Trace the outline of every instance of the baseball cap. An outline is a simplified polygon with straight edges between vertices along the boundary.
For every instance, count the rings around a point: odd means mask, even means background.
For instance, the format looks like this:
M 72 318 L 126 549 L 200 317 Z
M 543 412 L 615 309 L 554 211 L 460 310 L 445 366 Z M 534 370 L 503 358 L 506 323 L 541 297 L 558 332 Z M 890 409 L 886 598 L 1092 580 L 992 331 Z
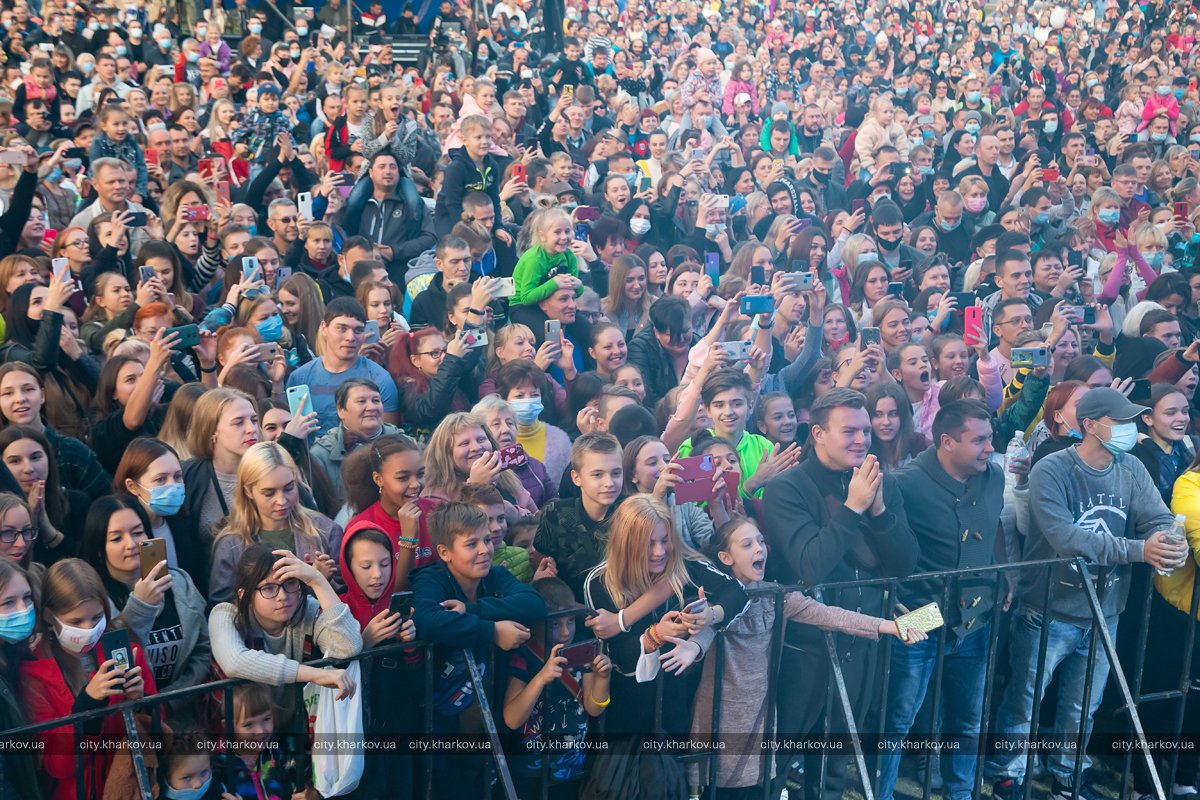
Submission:
M 735 95 L 734 100 L 734 104 L 738 105 L 752 102 L 749 94 L 743 92 Z
M 1094 420 L 1106 417 L 1120 421 L 1127 421 L 1149 412 L 1149 408 L 1132 403 L 1119 391 L 1106 387 L 1098 387 L 1089 390 L 1078 402 L 1076 408 L 1076 420 L 1081 421 L 1089 419 Z

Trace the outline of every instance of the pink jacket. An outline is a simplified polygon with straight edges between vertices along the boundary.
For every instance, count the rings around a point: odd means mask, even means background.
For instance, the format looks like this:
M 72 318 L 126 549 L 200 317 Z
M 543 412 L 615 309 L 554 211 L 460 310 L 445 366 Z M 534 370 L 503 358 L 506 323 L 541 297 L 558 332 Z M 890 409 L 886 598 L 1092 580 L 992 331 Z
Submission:
M 683 105 L 685 109 L 689 109 L 695 104 L 696 96 L 702 93 L 708 93 L 715 103 L 716 99 L 721 96 L 721 82 L 719 76 L 708 78 L 704 77 L 697 68 L 690 74 L 681 87 Z
M 1114 115 L 1119 132 L 1128 135 L 1132 135 L 1137 131 L 1141 116 L 1141 110 L 1135 102 L 1131 101 L 1122 101 L 1118 107 Z
M 461 106 L 458 119 L 454 122 L 450 133 L 444 146 L 443 152 L 444 156 L 456 149 L 463 147 L 463 142 L 460 130 L 461 122 L 469 116 L 476 115 L 483 116 L 491 123 L 493 119 L 491 114 L 483 110 L 472 95 L 466 93 Z M 508 157 L 508 153 L 497 141 L 493 140 L 489 151 L 494 155 Z
M 1138 131 L 1145 129 L 1156 116 L 1165 113 L 1170 121 L 1170 129 L 1173 135 L 1176 130 L 1176 125 L 1179 115 L 1179 107 L 1178 102 L 1173 96 L 1161 97 L 1155 94 L 1148 99 L 1142 110 L 1139 123 L 1137 127 Z
M 750 95 L 753 114 L 759 114 L 759 101 L 754 83 L 746 81 L 730 80 L 725 89 L 722 111 L 725 115 L 732 115 L 734 111 L 734 99 L 737 94 L 744 93 Z

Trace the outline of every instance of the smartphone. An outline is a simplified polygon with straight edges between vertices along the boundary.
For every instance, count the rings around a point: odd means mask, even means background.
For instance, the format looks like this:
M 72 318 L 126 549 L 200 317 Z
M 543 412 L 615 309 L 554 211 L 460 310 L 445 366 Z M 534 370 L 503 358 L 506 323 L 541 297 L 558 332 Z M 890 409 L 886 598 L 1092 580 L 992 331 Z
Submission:
M 273 362 L 279 354 L 280 350 L 278 343 L 263 343 L 258 345 L 260 363 L 269 364 Z
M 984 336 L 982 329 L 983 309 L 978 306 L 973 305 L 968 307 L 964 311 L 964 339 L 969 347 L 979 344 L 986 344 L 987 340 Z
M 705 257 L 705 271 L 715 288 L 719 284 L 720 276 L 720 254 L 715 252 L 706 252 Z
M 545 323 L 545 341 L 561 341 L 562 334 L 561 329 L 561 321 L 557 320 L 547 320 Z
M 150 266 L 141 266 L 139 269 L 139 283 L 144 284 L 156 277 L 156 272 L 154 268 Z
M 167 544 L 165 539 L 154 538 L 145 540 L 141 543 L 139 553 L 141 578 L 145 578 L 160 562 L 167 560 Z
M 1041 171 L 1041 178 L 1042 182 L 1048 183 L 1057 181 L 1060 176 L 1060 171 L 1056 168 L 1046 168 Z
M 174 333 L 178 333 L 179 337 L 179 341 L 171 348 L 175 351 L 184 351 L 199 346 L 200 342 L 199 327 L 196 323 L 166 329 L 165 334 Z
M 309 220 L 313 220 L 313 198 L 311 192 L 302 192 L 297 195 L 297 205 L 299 216 L 304 219 Z
M 512 175 L 513 179 L 518 181 L 527 182 L 527 176 L 526 165 L 521 163 L 513 164 L 513 170 Z
M 469 329 L 461 332 L 464 344 L 469 348 L 474 349 L 484 347 L 488 344 L 488 336 L 486 331 L 481 329 Z
M 512 467 L 524 465 L 527 461 L 527 455 L 522 446 L 518 443 L 504 447 L 497 451 L 500 463 L 500 469 L 507 469 Z
M 1084 259 L 1082 252 L 1074 250 L 1069 250 L 1067 259 L 1069 268 L 1082 268 Z
M 762 286 L 766 284 L 764 267 L 759 266 L 751 266 L 750 271 L 750 284 Z
M 590 229 L 587 223 L 583 222 L 577 222 L 574 227 L 574 241 L 587 242 L 589 238 Z
M 961 314 L 967 308 L 974 306 L 977 298 L 975 292 L 955 292 L 950 295 L 956 302 L 956 308 Z
M 4 149 L 0 151 L 0 163 L 16 165 L 24 165 L 28 162 L 26 154 L 20 151 L 12 149 Z
M 1147 400 L 1150 398 L 1151 390 L 1151 381 L 1148 379 L 1134 379 L 1132 383 L 1129 397 Z
M 714 199 L 713 207 L 719 209 L 729 209 L 730 199 L 729 195 L 721 195 L 716 195 Z
M 287 280 L 292 276 L 294 271 L 292 267 L 279 266 L 275 272 L 274 287 L 276 290 Z
M 203 158 L 198 160 L 197 165 L 197 171 L 202 178 L 208 179 L 214 176 L 213 160 L 209 158 Z
M 64 149 L 63 158 L 71 159 L 74 158 L 83 158 L 87 157 L 87 150 L 82 147 L 72 147 Z
M 775 309 L 774 297 L 770 295 L 753 295 L 743 297 L 740 307 L 740 313 L 747 316 L 752 316 L 758 314 L 772 314 Z
M 253 256 L 247 256 L 243 258 L 242 271 L 242 278 L 244 282 L 251 282 L 262 278 L 261 264 L 258 258 Z
M 1029 129 L 1033 131 L 1039 132 L 1039 133 L 1043 131 L 1044 125 L 1042 120 L 1039 119 L 1035 120 L 1029 120 L 1027 123 Z
M 908 162 L 896 162 L 891 165 L 891 175 L 898 179 L 898 178 L 909 175 L 913 172 L 913 165 Z
M 185 221 L 193 222 L 196 221 L 204 221 L 210 219 L 211 213 L 208 205 L 197 205 L 187 209 L 185 213 Z
M 365 344 L 371 344 L 378 342 L 380 337 L 380 329 L 378 320 L 371 319 L 366 321 L 365 326 Z
M 892 296 L 898 299 L 903 297 L 904 287 L 903 282 L 897 281 L 893 281 L 888 284 L 887 293 Z
M 64 283 L 71 279 L 71 272 L 69 259 L 61 257 L 52 259 L 52 270 L 54 279 L 60 283 Z
M 218 202 L 231 203 L 230 187 L 230 183 L 226 181 L 223 181 L 218 183 L 216 191 Z
M 135 666 L 130 643 L 128 631 L 121 629 L 113 629 L 105 633 L 101 639 L 101 644 L 106 660 L 111 660 L 115 662 L 114 670 L 124 672 Z
M 401 615 L 402 619 L 407 619 L 412 615 L 413 599 L 413 591 L 405 591 L 393 593 L 389 602 L 389 611 Z
M 878 327 L 865 327 L 860 330 L 860 351 L 865 350 L 872 345 L 881 345 L 880 331 Z
M 704 150 L 699 148 L 693 148 L 690 152 L 690 160 L 700 161 L 704 159 Z
M 864 210 L 866 203 L 865 199 L 856 199 L 851 201 L 851 214 L 856 213 Z
M 813 273 L 809 271 L 799 271 L 792 274 L 792 281 L 794 288 L 798 291 L 810 291 L 813 289 L 815 278 Z
M 159 162 L 157 150 L 150 148 L 146 148 L 144 155 L 147 165 L 153 164 L 157 165 Z
M 146 226 L 148 222 L 148 213 L 143 211 L 132 212 L 127 215 L 126 222 L 126 227 L 133 228 Z
M 1011 352 L 1011 364 L 1013 368 L 1022 367 L 1044 367 L 1049 365 L 1049 351 L 1046 346 L 1039 347 L 1023 347 L 1013 348 Z
M 748 361 L 751 342 L 743 340 L 737 340 L 735 341 L 719 342 L 715 345 L 720 349 L 725 352 L 731 364 L 738 363 L 744 363 Z
M 562 648 L 557 655 L 566 659 L 566 668 L 577 668 L 590 669 L 595 658 L 600 655 L 602 645 L 599 639 L 592 639 Z
M 639 192 L 645 192 L 651 190 L 652 186 L 652 181 L 651 177 L 647 175 L 643 175 L 640 179 L 639 186 Z
M 715 466 L 711 455 L 677 458 L 673 463 L 680 464 L 680 469 L 677 473 L 681 480 L 674 489 L 673 500 L 676 505 L 692 502 L 703 502 L 713 499 L 716 493 L 713 481 Z
M 56 238 L 59 231 L 55 229 L 46 229 L 43 235 L 43 242 L 53 242 Z
M 299 416 L 310 413 L 313 411 L 309 386 L 305 385 L 295 385 L 287 388 L 286 394 L 289 410 L 293 417 Z
M 1190 212 L 1190 208 L 1188 202 L 1176 202 L 1174 205 L 1174 217 L 1177 219 L 1186 223 L 1188 220 Z

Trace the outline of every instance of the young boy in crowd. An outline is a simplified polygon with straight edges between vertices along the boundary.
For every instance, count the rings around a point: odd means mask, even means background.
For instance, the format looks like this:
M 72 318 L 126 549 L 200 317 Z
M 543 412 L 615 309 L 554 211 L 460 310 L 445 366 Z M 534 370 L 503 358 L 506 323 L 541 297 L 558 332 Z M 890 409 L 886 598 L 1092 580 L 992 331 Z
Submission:
M 571 588 L 577 598 L 582 597 L 584 581 L 589 571 L 604 559 L 608 523 L 619 501 L 623 482 L 622 449 L 617 439 L 608 433 L 592 432 L 580 436 L 571 447 L 571 480 L 580 490 L 580 498 L 561 498 L 551 502 L 543 510 L 534 543 L 537 552 L 555 558 L 558 574 Z
M 220 755 L 216 766 L 219 774 L 232 782 L 228 788 L 229 794 L 242 798 L 267 797 L 291 798 L 294 787 L 292 776 L 296 773 L 284 761 L 281 747 L 275 739 L 275 718 L 276 710 L 271 698 L 271 687 L 260 684 L 244 684 L 234 688 L 233 707 L 232 743 L 229 749 Z
M 532 588 L 518 581 L 507 569 L 492 566 L 493 553 L 487 515 L 478 507 L 459 502 L 442 504 L 430 515 L 429 534 L 440 562 L 413 573 L 414 619 L 424 638 L 436 646 L 431 656 L 438 671 L 430 701 L 434 706 L 434 732 L 441 734 L 482 737 L 485 728 L 463 651 L 472 650 L 482 675 L 486 667 L 486 649 L 492 645 L 511 652 L 531 638 L 528 626 L 545 618 L 546 604 Z M 491 755 L 471 754 L 435 758 L 434 797 L 462 797 L 465 786 L 475 790 L 480 786 Z
M 541 752 L 551 752 L 550 777 L 558 783 L 551 785 L 549 798 L 573 797 L 579 787 L 561 782 L 573 781 L 581 773 L 586 753 L 580 746 L 587 739 L 588 717 L 599 717 L 610 702 L 611 660 L 600 652 L 585 666 L 569 667 L 561 651 L 574 641 L 576 628 L 575 616 L 559 616 L 535 627 L 532 639 L 510 655 L 509 662 L 510 675 L 504 700 L 503 713 L 505 725 L 520 733 L 522 753 L 513 757 L 514 781 L 521 797 L 539 797 L 538 784 L 541 773 Z M 570 587 L 557 578 L 543 578 L 534 582 L 533 587 L 545 601 L 552 615 L 577 607 Z
M 160 796 L 175 800 L 238 800 L 238 796 L 225 791 L 222 781 L 214 779 L 210 750 L 197 749 L 189 743 L 176 740 L 170 752 L 165 755 L 160 774 L 162 782 L 162 792 Z
M 507 545 L 505 540 L 508 532 L 508 521 L 503 498 L 497 489 L 491 484 L 467 483 L 463 488 L 460 498 L 462 502 L 476 507 L 483 511 L 487 517 L 490 543 L 493 550 L 492 565 L 505 568 L 523 583 L 531 583 L 534 578 L 528 551 L 522 548 Z
M 264 83 L 258 87 L 256 107 L 241 124 L 233 130 L 232 139 L 234 145 L 245 145 L 249 150 L 248 159 L 260 164 L 264 163 L 272 144 L 279 134 L 286 134 L 291 138 L 292 125 L 280 110 L 280 92 L 277 86 L 271 83 Z
M 714 372 L 705 379 L 701 391 L 702 408 L 712 423 L 710 432 L 734 445 L 741 474 L 740 494 L 745 498 L 760 497 L 767 482 L 785 469 L 794 465 L 799 461 L 800 449 L 795 443 L 784 449 L 763 436 L 746 431 L 753 391 L 749 378 L 744 372 L 734 369 L 722 369 Z M 689 437 L 679 448 L 677 457 L 688 457 L 692 451 L 692 441 Z
M 445 168 L 441 190 L 438 194 L 434 213 L 435 229 L 439 236 L 447 235 L 462 218 L 463 198 L 471 191 L 481 191 L 491 198 L 495 212 L 494 229 L 502 231 L 502 210 L 499 197 L 500 177 L 503 173 L 503 166 L 490 152 L 492 144 L 490 120 L 481 115 L 471 115 L 462 120 L 460 130 L 463 146 L 450 151 L 450 162 Z

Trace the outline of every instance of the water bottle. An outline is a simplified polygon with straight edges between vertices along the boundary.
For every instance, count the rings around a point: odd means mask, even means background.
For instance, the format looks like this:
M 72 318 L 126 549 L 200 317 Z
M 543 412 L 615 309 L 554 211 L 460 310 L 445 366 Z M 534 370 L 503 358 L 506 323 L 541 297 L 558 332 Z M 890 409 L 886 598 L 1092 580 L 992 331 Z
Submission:
M 1172 527 L 1164 538 L 1166 542 L 1174 544 L 1186 544 L 1185 525 L 1185 516 L 1181 514 L 1176 514 L 1174 520 Z M 1165 576 L 1172 574 L 1182 563 L 1168 569 L 1160 569 L 1156 568 L 1156 573 L 1160 575 Z
M 1015 458 L 1028 457 L 1028 451 L 1024 443 L 1024 433 L 1018 430 L 1013 436 L 1007 447 L 1005 455 L 1005 471 L 1011 471 L 1011 466 Z

